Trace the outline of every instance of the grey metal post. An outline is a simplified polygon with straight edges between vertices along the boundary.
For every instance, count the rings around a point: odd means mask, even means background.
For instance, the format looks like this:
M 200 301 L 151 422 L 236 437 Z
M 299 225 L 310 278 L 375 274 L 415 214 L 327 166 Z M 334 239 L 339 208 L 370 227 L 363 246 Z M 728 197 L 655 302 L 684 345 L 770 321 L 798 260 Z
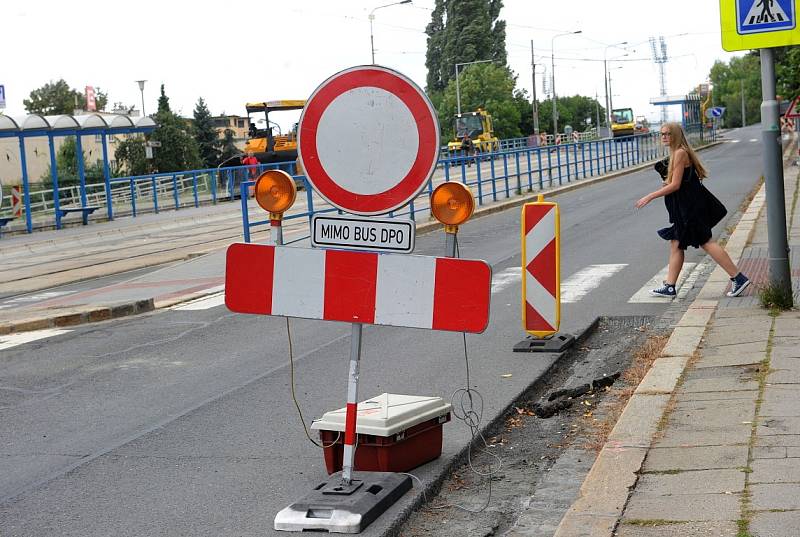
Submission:
M 539 133 L 538 110 L 536 92 L 535 63 L 534 53 L 533 40 L 531 40 L 531 54 L 532 76 L 532 105 L 533 123 L 534 135 L 538 137 Z
M 557 104 L 557 99 L 555 86 L 554 65 L 554 51 L 552 43 L 555 40 L 551 41 L 551 89 L 552 103 L 553 113 L 552 111 L 554 132 L 553 131 L 554 138 L 554 142 L 558 136 L 558 127 Z
M 446 238 L 445 247 L 445 256 L 451 258 L 456 258 L 456 240 L 457 226 L 455 226 L 453 231 L 446 231 L 450 226 L 446 226 L 446 230 L 445 234 Z
M 608 76 L 607 62 L 604 58 L 604 79 L 605 101 L 606 112 L 605 117 L 606 123 L 606 127 L 610 127 L 610 112 L 609 99 Z
M 764 170 L 766 195 L 769 251 L 769 266 L 770 284 L 788 293 L 791 302 L 791 280 L 788 255 L 789 249 L 787 240 L 784 184 L 778 104 L 776 98 L 776 83 L 773 50 L 768 48 L 760 49 L 762 88 L 761 118 Z
M 741 105 L 742 123 L 742 127 L 746 127 L 746 114 L 745 103 L 744 84 L 744 80 L 740 80 L 741 88 Z

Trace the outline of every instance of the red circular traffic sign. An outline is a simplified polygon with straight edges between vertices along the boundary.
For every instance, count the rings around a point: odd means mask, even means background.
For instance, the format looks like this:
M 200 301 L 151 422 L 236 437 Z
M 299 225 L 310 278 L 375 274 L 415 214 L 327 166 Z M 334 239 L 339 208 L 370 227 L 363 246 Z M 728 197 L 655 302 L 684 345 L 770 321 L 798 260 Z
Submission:
M 407 77 L 388 68 L 371 65 L 350 68 L 331 76 L 317 88 L 308 100 L 300 119 L 298 139 L 298 153 L 306 175 L 316 191 L 335 207 L 354 214 L 369 215 L 383 214 L 402 207 L 421 191 L 434 171 L 438 159 L 439 127 L 434 108 L 422 90 Z

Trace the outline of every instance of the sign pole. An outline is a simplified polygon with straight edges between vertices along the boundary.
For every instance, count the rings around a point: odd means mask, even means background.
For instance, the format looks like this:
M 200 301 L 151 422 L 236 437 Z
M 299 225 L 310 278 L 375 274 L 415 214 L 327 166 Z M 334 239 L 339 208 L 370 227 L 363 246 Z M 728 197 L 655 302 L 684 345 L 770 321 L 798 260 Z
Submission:
M 352 481 L 352 473 L 354 468 L 357 408 L 358 396 L 358 383 L 361 348 L 362 332 L 363 324 L 353 322 L 351 334 L 351 351 L 348 382 L 345 427 L 342 475 L 342 484 L 346 486 L 350 485 Z
M 760 49 L 762 88 L 761 116 L 764 170 L 766 194 L 769 254 L 769 265 L 770 285 L 780 289 L 792 300 L 791 280 L 788 255 L 789 251 L 786 228 L 785 200 L 778 104 L 776 98 L 776 81 L 773 50 L 769 48 Z

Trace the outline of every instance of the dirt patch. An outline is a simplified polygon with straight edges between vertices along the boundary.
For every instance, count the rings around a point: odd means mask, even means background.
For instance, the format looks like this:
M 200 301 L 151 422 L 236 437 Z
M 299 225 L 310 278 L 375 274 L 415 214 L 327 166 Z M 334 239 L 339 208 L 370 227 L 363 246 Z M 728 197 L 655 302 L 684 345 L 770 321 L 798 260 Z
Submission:
M 631 395 L 667 338 L 652 329 L 652 319 L 645 317 L 602 318 L 593 332 L 564 356 L 555 369 L 543 382 L 533 386 L 485 436 L 485 445 L 480 440 L 467 459 L 447 477 L 435 495 L 429 494 L 426 502 L 393 534 L 407 537 L 467 535 L 480 537 L 502 535 L 516 524 L 522 514 L 538 501 L 535 495 L 538 487 L 548 486 L 546 511 L 558 516 L 569 506 L 576 492 L 568 487 L 550 488 L 548 472 L 567 450 L 583 464 L 570 473 L 561 464 L 556 481 L 574 484 L 576 490 L 596 454 L 587 448 L 594 449 L 607 435 L 624 406 L 623 395 Z M 537 417 L 536 409 L 547 403 L 563 400 L 565 405 L 548 418 Z M 617 375 L 613 386 L 608 382 L 593 383 L 600 379 L 609 379 Z

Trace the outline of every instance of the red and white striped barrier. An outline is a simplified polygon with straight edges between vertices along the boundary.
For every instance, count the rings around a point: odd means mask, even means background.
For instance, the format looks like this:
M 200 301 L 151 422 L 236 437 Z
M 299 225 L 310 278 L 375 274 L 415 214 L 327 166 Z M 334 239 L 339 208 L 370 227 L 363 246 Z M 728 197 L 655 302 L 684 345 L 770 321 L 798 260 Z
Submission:
M 295 317 L 324 320 L 478 333 L 483 332 L 488 324 L 491 283 L 491 269 L 484 261 L 394 254 L 271 246 L 237 243 L 227 249 L 225 297 L 227 307 L 233 312 Z
M 544 337 L 557 333 L 560 322 L 560 274 L 559 213 L 557 203 L 540 201 L 523 205 L 522 224 L 523 275 L 522 279 L 523 293 L 523 327 L 529 333 L 537 337 Z
M 20 186 L 15 185 L 11 187 L 12 212 L 13 216 L 18 217 L 22 216 L 22 194 Z

